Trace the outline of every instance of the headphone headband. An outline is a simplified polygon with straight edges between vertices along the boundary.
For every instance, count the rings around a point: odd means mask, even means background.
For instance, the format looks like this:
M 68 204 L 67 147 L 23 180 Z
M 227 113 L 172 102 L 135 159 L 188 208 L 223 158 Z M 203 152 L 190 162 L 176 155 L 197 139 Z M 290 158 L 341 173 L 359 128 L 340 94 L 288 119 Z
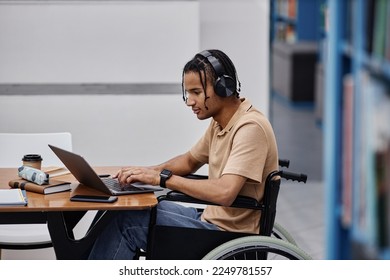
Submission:
M 236 90 L 236 80 L 231 77 L 231 76 L 224 74 L 225 72 L 225 68 L 219 60 L 208 51 L 206 50 L 205 50 L 197 54 L 201 56 L 206 59 L 210 64 L 214 70 L 217 77 L 215 82 L 214 85 L 214 89 L 217 94 L 218 95 L 222 97 L 227 97 L 233 95 Z
M 208 60 L 208 61 L 212 66 L 215 72 L 217 77 L 218 77 L 222 76 L 224 72 L 224 68 L 223 66 L 216 57 L 213 56 L 209 51 L 205 50 L 198 54 L 201 56 Z

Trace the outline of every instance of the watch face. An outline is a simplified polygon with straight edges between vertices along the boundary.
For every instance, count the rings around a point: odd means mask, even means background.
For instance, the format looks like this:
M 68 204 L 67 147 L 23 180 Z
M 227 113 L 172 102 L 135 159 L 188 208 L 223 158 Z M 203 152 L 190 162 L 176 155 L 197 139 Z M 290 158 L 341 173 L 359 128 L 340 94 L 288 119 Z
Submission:
M 167 176 L 167 177 L 172 175 L 172 172 L 168 170 L 165 169 L 161 171 L 161 175 Z

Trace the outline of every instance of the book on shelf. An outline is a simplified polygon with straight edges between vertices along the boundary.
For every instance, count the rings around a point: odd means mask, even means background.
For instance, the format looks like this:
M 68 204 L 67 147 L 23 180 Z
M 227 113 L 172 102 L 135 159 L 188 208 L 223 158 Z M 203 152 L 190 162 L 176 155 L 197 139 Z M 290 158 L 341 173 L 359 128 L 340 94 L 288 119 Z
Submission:
M 295 19 L 296 17 L 296 8 L 297 10 L 296 4 L 296 0 L 288 0 L 287 7 L 288 5 L 287 10 L 287 14 L 289 18 L 291 18 Z
M 345 13 L 345 25 L 344 38 L 346 42 L 347 43 L 351 45 L 352 43 L 353 45 L 354 34 L 353 30 L 354 28 L 354 20 L 355 14 L 353 11 L 352 7 L 354 3 L 352 2 L 354 1 L 345 1 L 345 5 L 347 6 Z
M 320 30 L 321 30 L 325 33 L 327 33 L 329 29 L 329 19 L 328 10 L 328 6 L 326 1 L 325 1 L 321 3 L 320 8 Z
M 370 87 L 370 76 L 369 72 L 365 70 L 361 70 L 357 79 L 360 84 L 356 86 L 361 87 L 361 94 L 358 111 L 360 112 L 358 116 L 357 123 L 359 126 L 359 137 L 357 137 L 358 144 L 360 147 L 357 151 L 355 162 L 358 168 L 353 169 L 359 171 L 356 175 L 357 180 L 354 185 L 358 195 L 353 196 L 357 199 L 354 203 L 353 214 L 355 222 L 354 224 L 355 236 L 357 232 L 360 240 L 367 240 L 369 235 L 368 231 L 370 230 L 368 209 L 367 202 L 372 200 L 368 198 L 369 189 L 368 168 L 369 170 L 368 155 L 369 155 L 368 148 L 368 137 L 367 136 L 370 132 L 369 112 L 368 107 Z
M 352 222 L 353 177 L 353 151 L 354 147 L 353 142 L 354 129 L 353 131 L 354 123 L 354 82 L 352 74 L 346 74 L 343 78 L 343 111 L 342 117 L 343 121 L 342 128 L 343 133 L 342 142 L 342 195 L 341 193 L 342 201 L 342 213 L 341 219 L 344 226 L 350 226 Z
M 390 166 L 390 141 L 388 141 L 387 146 L 383 147 L 384 149 L 376 152 L 375 157 L 375 170 L 377 189 L 378 203 L 377 207 L 378 217 L 378 246 L 382 248 L 390 246 L 390 221 L 389 223 L 390 215 L 389 210 L 390 204 L 390 171 L 388 170 Z
M 387 21 L 386 30 L 387 30 L 385 50 L 385 56 L 389 64 L 390 62 L 390 36 L 389 32 L 390 28 L 390 4 L 388 1 L 387 6 L 387 18 L 386 16 Z
M 388 18 L 387 11 L 388 11 L 387 7 L 389 4 L 389 0 L 375 0 L 375 10 L 373 32 L 373 53 L 376 57 L 381 58 L 385 58 L 385 46 L 386 38 L 388 35 L 388 31 L 386 28 Z
M 375 11 L 375 1 L 367 1 L 365 12 L 366 23 L 365 26 L 365 51 L 370 54 L 372 53 L 373 49 L 373 40 L 374 36 L 373 35 L 374 31 Z
M 372 169 L 375 194 L 376 203 L 374 211 L 376 221 L 375 222 L 377 231 L 376 235 L 377 239 L 377 245 L 380 247 L 384 247 L 390 245 L 389 231 L 390 227 L 390 179 L 390 128 L 388 121 L 390 118 L 390 89 L 383 81 L 373 78 L 371 83 L 374 83 L 372 95 L 373 102 L 372 103 L 372 133 L 372 142 L 373 164 Z
M 44 194 L 49 194 L 67 191 L 71 191 L 71 184 L 68 182 L 63 181 L 59 180 L 50 179 L 49 184 L 39 185 L 29 181 L 22 179 L 17 179 L 9 181 L 9 186 L 12 188 L 17 188 L 19 189 L 37 193 Z
M 285 42 L 292 43 L 296 42 L 296 31 L 294 26 L 290 24 L 283 22 L 279 22 L 274 26 L 276 27 L 275 32 L 275 39 L 279 41 Z
M 387 122 L 390 118 L 390 92 L 388 87 L 385 82 L 371 75 L 365 71 L 361 71 L 363 72 L 361 92 L 362 92 L 361 108 L 362 120 L 360 128 L 361 130 L 361 148 L 359 152 L 360 170 L 359 206 L 357 213 L 360 221 L 364 221 L 361 225 L 361 229 L 366 241 L 366 245 L 377 248 L 390 244 L 390 179 L 390 171 L 389 167 L 390 161 L 390 127 Z
M 20 189 L 0 189 L 0 206 L 26 206 L 28 202 L 27 203 L 27 199 L 26 192 Z
M 277 0 L 276 3 L 276 11 L 278 14 L 279 15 L 283 17 L 294 19 L 296 18 L 297 0 Z

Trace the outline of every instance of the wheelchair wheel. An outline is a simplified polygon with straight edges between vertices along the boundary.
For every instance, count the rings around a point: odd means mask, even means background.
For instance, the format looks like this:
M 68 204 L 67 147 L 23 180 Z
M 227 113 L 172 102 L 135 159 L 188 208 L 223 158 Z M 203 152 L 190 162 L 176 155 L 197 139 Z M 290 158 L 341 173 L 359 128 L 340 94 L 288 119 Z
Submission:
M 280 239 L 287 241 L 292 244 L 296 246 L 298 246 L 296 242 L 289 232 L 279 224 L 275 222 L 272 231 L 272 235 L 277 238 Z
M 266 236 L 248 236 L 235 239 L 227 242 L 217 247 L 206 255 L 203 259 L 206 260 L 241 260 L 252 259 L 256 260 L 265 259 L 274 259 L 278 260 L 282 259 L 297 260 L 308 260 L 312 259 L 308 254 L 296 246 L 284 240 Z

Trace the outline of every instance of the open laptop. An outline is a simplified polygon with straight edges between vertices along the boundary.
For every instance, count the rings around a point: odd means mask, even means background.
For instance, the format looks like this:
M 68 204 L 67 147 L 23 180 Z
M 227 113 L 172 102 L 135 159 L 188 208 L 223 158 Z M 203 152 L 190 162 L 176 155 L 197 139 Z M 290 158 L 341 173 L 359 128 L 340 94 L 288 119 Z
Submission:
M 130 184 L 122 186 L 117 180 L 110 177 L 104 178 L 99 177 L 93 169 L 85 159 L 81 156 L 63 149 L 54 146 L 49 144 L 50 149 L 53 151 L 77 180 L 84 185 L 89 187 L 100 191 L 110 195 L 120 195 L 141 193 L 152 192 L 161 190 L 163 188 L 149 185 L 137 184 Z

